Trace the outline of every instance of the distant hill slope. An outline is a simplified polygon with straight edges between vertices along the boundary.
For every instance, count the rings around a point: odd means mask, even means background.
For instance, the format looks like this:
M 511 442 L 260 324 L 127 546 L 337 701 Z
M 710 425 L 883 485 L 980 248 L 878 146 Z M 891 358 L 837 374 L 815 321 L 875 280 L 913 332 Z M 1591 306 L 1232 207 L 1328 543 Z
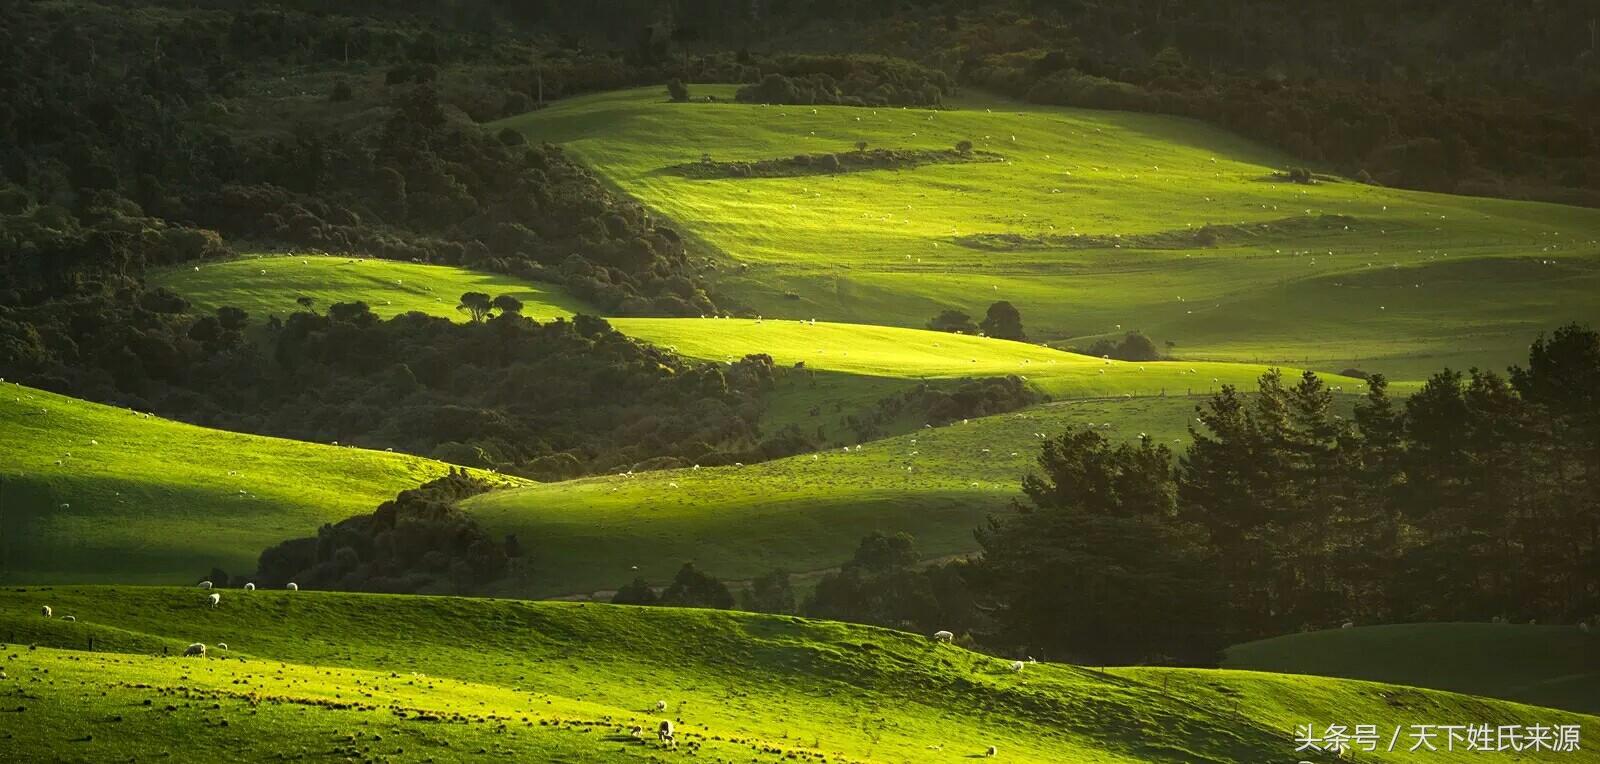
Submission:
M 1300 633 L 1242 644 L 1228 649 L 1223 666 L 1231 668 L 1361 679 L 1453 691 L 1600 714 L 1600 634 L 1582 634 L 1576 627 L 1481 623 L 1441 623 L 1388 625 Z
M 1046 393 L 1060 397 L 1143 396 L 1213 392 L 1225 383 L 1251 388 L 1267 366 L 1216 362 L 1133 362 L 1109 361 L 1025 343 L 890 326 L 769 319 L 611 318 L 612 325 L 626 334 L 700 360 L 728 361 L 763 352 L 784 366 L 802 362 L 810 369 L 859 376 L 915 380 L 1020 375 Z M 323 279 L 322 302 L 363 300 L 383 317 L 411 310 L 463 319 L 454 302 L 466 289 L 523 295 L 543 301 L 529 305 L 524 314 L 547 320 L 578 304 L 556 287 L 449 266 L 280 255 L 203 265 L 199 271 L 177 268 L 155 274 L 151 282 L 167 287 L 208 309 L 229 304 L 256 315 L 294 311 L 294 295 L 301 294 L 309 281 Z M 1326 382 L 1356 390 L 1360 381 L 1325 373 Z
M 1332 180 L 1304 186 L 1273 177 L 1295 160 L 1197 121 L 1153 115 L 1037 106 L 972 97 L 947 110 L 749 105 L 729 102 L 733 86 L 690 85 L 693 96 L 715 95 L 720 103 L 669 103 L 658 87 L 575 98 L 494 124 L 566 147 L 630 194 L 681 224 L 696 239 L 721 254 L 720 287 L 767 316 L 918 326 L 949 306 L 980 316 L 991 300 L 1016 303 L 1032 336 L 1047 339 L 1088 338 L 1137 327 L 1192 358 L 1287 363 L 1337 371 L 1350 365 L 1410 378 L 1446 365 L 1496 368 L 1522 359 L 1530 336 L 1570 320 L 1600 321 L 1600 210 L 1413 192 Z M 907 169 L 775 177 L 699 179 L 671 168 L 707 157 L 720 164 L 854 151 L 858 140 L 875 149 L 942 150 L 964 140 L 1004 161 L 933 164 Z
M 993 745 L 1001 762 L 1152 762 L 1335 761 L 1331 754 L 1295 751 L 1295 724 L 1336 720 L 1390 727 L 1450 719 L 1461 723 L 1579 725 L 1584 739 L 1600 733 L 1600 719 L 1477 698 L 1352 681 L 1250 673 L 1154 669 L 1108 673 L 1065 665 L 1035 664 L 1016 674 L 1002 661 L 910 634 L 840 623 L 712 611 L 408 596 L 228 590 L 215 610 L 192 588 L 89 587 L 0 591 L 0 632 L 42 649 L 12 651 L 0 688 L 8 697 L 0 722 L 0 741 L 28 759 L 203 759 L 222 752 L 251 760 L 332 756 L 412 761 L 493 758 L 548 761 L 667 761 L 958 762 L 980 757 Z M 672 719 L 681 744 L 676 754 L 660 750 L 649 733 L 662 719 Z M 1441 761 L 1513 761 L 1513 754 L 1455 752 L 1429 758 Z M 148 657 L 178 651 L 193 640 L 210 645 L 207 658 Z M 1363 761 L 1415 761 L 1415 753 L 1360 754 Z M 1600 753 L 1587 750 L 1562 755 L 1562 762 L 1600 762 Z M 627 734 L 634 724 L 647 730 L 643 742 Z M 79 652 L 93 636 L 97 653 Z M 58 617 L 39 617 L 47 603 Z
M 554 286 L 539 284 L 504 274 L 404 262 L 332 256 L 271 254 L 248 256 L 228 261 L 171 267 L 154 271 L 147 277 L 151 283 L 169 288 L 208 312 L 224 305 L 242 308 L 261 322 L 274 313 L 281 317 L 303 309 L 296 301 L 300 297 L 313 298 L 313 308 L 320 311 L 337 302 L 366 301 L 378 315 L 388 316 L 413 311 L 453 318 L 465 317 L 456 308 L 462 293 L 472 291 L 516 297 L 524 303 L 524 315 L 541 320 L 570 316 L 584 310 L 581 302 Z
M 0 580 L 7 583 L 126 582 L 170 583 L 194 581 L 215 566 L 237 575 L 253 571 L 260 551 L 285 539 L 312 535 L 320 525 L 374 509 L 381 502 L 448 471 L 448 464 L 416 457 L 233 433 L 188 425 L 3 382 L 0 386 Z

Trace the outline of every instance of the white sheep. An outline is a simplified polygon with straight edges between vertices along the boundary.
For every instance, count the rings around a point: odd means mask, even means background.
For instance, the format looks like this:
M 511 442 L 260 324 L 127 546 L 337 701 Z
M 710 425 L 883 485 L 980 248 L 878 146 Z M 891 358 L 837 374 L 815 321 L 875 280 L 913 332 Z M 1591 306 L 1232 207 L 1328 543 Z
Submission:
M 218 642 L 216 646 L 219 650 L 227 650 L 228 648 L 227 644 L 222 642 Z
M 183 653 L 184 657 L 204 657 L 206 653 L 206 646 L 202 643 L 191 643 Z
M 941 630 L 934 633 L 932 638 L 938 642 L 947 643 L 951 643 L 954 637 L 953 633 L 947 630 Z
M 61 620 L 65 622 L 74 622 L 78 619 L 71 615 L 63 616 Z
M 667 710 L 667 702 L 664 700 L 658 700 L 655 705 L 655 708 L 658 712 Z
M 987 749 L 985 753 L 985 757 L 993 757 L 997 756 L 998 751 L 996 746 L 991 745 Z
M 1578 627 L 1580 632 L 1586 634 L 1590 633 L 1591 628 L 1588 622 L 1579 622 Z
M 1346 621 L 1341 625 L 1341 629 L 1350 629 L 1354 627 L 1354 623 L 1351 621 Z
M 1019 661 L 1013 661 L 1010 665 L 1011 670 L 1014 672 L 1021 672 L 1025 665 L 1023 661 L 1017 660 Z
M 204 580 L 206 581 L 201 581 L 198 585 L 199 588 L 203 590 L 208 590 L 213 588 L 213 582 L 208 580 Z
M 207 600 L 210 606 L 214 608 L 218 606 L 220 602 L 220 593 L 215 593 L 215 592 L 208 595 Z
M 287 584 L 286 588 L 291 591 L 297 591 L 299 587 L 296 583 L 291 582 Z
M 42 606 L 42 614 L 44 618 L 49 618 L 52 616 L 53 612 L 52 608 L 48 605 Z
M 671 750 L 677 747 L 673 725 L 670 720 L 662 720 L 658 727 L 658 740 Z
M 243 587 L 245 591 L 254 591 L 256 587 L 255 587 L 254 583 L 246 583 Z

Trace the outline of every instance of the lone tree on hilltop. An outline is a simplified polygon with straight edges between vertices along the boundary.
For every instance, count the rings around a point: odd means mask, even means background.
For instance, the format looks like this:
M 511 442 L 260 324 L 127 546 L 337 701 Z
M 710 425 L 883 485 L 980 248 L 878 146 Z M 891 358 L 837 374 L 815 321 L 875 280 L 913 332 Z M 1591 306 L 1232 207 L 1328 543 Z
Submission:
M 487 316 L 493 307 L 490 295 L 480 292 L 465 292 L 461 297 L 457 310 L 468 314 L 472 322 L 481 323 Z
M 980 327 L 986 336 L 1003 339 L 1022 341 L 1027 339 L 1023 329 L 1020 313 L 1009 301 L 997 301 L 989 307 Z

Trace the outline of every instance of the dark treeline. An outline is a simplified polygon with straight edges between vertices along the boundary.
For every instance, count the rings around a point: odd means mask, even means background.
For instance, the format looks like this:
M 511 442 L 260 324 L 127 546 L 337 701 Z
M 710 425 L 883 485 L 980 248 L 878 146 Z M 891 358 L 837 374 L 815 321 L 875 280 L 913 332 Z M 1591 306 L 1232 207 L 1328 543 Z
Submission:
M 1506 619 L 1566 624 L 1600 615 L 1600 364 L 1600 335 L 1571 325 L 1533 344 L 1528 364 L 1508 374 L 1439 372 L 1401 406 L 1389 398 L 1383 378 L 1375 376 L 1351 420 L 1333 414 L 1331 391 L 1310 373 L 1291 386 L 1272 371 L 1252 397 L 1228 386 L 1197 412 L 1193 444 L 1172 469 L 1168 448 L 1150 443 L 1112 445 L 1096 432 L 1076 429 L 1046 443 L 1040 474 L 1026 479 L 1019 514 L 995 520 L 978 535 L 985 552 L 973 580 L 997 602 L 992 615 L 1004 641 L 1048 648 L 1052 656 L 1112 662 L 1158 659 L 1206 662 L 1212 650 L 1233 642 L 1343 623 Z

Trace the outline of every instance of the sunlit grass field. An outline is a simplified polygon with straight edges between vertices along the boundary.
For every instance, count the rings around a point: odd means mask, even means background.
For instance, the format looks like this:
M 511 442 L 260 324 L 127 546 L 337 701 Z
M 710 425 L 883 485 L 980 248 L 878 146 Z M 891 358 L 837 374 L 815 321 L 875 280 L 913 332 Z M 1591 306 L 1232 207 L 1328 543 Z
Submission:
M 1570 320 L 1600 321 L 1600 210 L 1403 191 L 1332 179 L 1309 186 L 1274 180 L 1271 174 L 1297 164 L 1288 157 L 1202 123 L 1164 116 L 1022 105 L 988 98 L 957 101 L 950 111 L 749 105 L 728 102 L 732 86 L 693 86 L 694 95 L 718 95 L 719 103 L 669 103 L 657 87 L 578 97 L 497 124 L 567 148 L 626 191 L 683 226 L 720 261 L 719 286 L 765 316 L 918 327 L 947 306 L 978 315 L 996 298 L 1017 304 L 1034 338 L 1073 341 L 1140 328 L 1185 358 L 1298 364 L 1333 371 L 1352 366 L 1413 378 L 1447 365 L 1498 368 L 1521 358 L 1532 335 Z M 962 139 L 1006 157 L 1004 162 L 937 165 L 905 170 L 773 178 L 696 180 L 665 169 L 709 154 L 716 161 L 756 160 L 808 153 L 852 151 L 858 139 L 878 148 L 943 149 Z M 1233 226 L 1208 248 L 1181 244 L 1189 233 L 1207 225 Z M 1008 234 L 1024 237 L 1014 246 L 966 247 L 963 237 Z
M 669 761 L 958 762 L 981 757 L 993 745 L 1001 762 L 1145 762 L 1336 761 L 1331 754 L 1296 752 L 1295 726 L 1308 723 L 1398 725 L 1447 723 L 1579 725 L 1584 739 L 1600 733 L 1598 718 L 1479 698 L 1354 681 L 1245 672 L 1151 669 L 1110 671 L 1043 662 L 1013 673 L 1004 661 L 906 633 L 830 622 L 714 611 L 428 597 L 225 590 L 215 610 L 193 588 L 89 587 L 0 591 L 0 632 L 11 641 L 0 682 L 0 746 L 12 761 L 371 759 L 407 762 L 495 759 L 554 761 Z M 676 754 L 659 748 L 650 733 L 662 719 L 673 721 L 680 744 Z M 1513 755 L 1459 751 L 1429 756 L 1430 761 L 1514 761 Z M 173 658 L 192 640 L 210 646 L 205 658 Z M 1360 754 L 1365 761 L 1414 761 L 1414 753 Z M 1583 749 L 1562 761 L 1597 762 L 1597 753 Z M 628 733 L 636 725 L 648 732 L 641 741 Z M 57 617 L 39 616 L 47 603 Z
M 169 288 L 205 311 L 226 305 L 243 309 L 259 323 L 274 314 L 281 318 L 304 308 L 295 301 L 303 296 L 313 299 L 312 310 L 324 311 L 335 302 L 365 301 L 377 315 L 390 316 L 412 311 L 459 319 L 465 316 L 456 309 L 461 294 L 471 291 L 516 297 L 524 303 L 524 315 L 541 320 L 570 316 L 582 310 L 581 303 L 561 290 L 502 274 L 459 268 L 444 268 L 405 262 L 334 256 L 269 254 L 247 256 L 232 260 L 170 267 L 154 271 L 149 277 L 152 283 Z
M 447 464 L 411 456 L 233 433 L 174 422 L 125 409 L 95 404 L 9 383 L 0 383 L 0 582 L 173 582 L 197 580 L 216 566 L 238 575 L 254 570 L 258 554 L 268 546 L 295 537 L 314 535 L 320 525 L 373 510 L 379 503 L 446 472 Z
M 1383 625 L 1292 634 L 1234 646 L 1228 650 L 1223 665 L 1230 668 L 1339 677 L 1412 685 L 1567 709 L 1592 714 L 1600 713 L 1600 635 L 1582 633 L 1576 626 L 1497 623 L 1432 623 Z

